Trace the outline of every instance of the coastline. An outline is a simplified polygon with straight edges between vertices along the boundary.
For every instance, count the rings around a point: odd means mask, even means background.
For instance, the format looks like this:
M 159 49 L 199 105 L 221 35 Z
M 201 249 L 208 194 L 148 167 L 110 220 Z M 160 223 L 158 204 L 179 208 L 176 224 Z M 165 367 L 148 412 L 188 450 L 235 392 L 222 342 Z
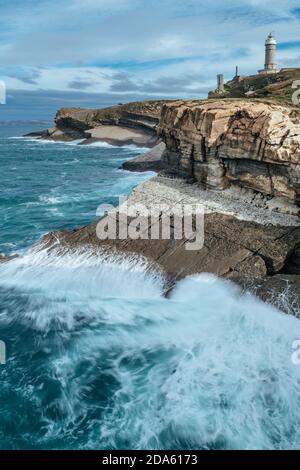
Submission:
M 1 1 L 0 148 L 0 400 L 0 447 L 5 461 L 54 462 L 122 466 L 136 470 L 141 465 L 198 465 L 215 459 L 220 464 L 223 457 L 241 462 L 241 452 L 263 452 L 263 461 L 277 451 L 300 451 L 300 0 L 272 2 L 252 0 L 226 2 L 121 0 Z
M 196 274 L 209 273 L 238 284 L 244 292 L 251 292 L 267 302 L 271 302 L 276 305 L 276 296 L 280 299 L 288 290 L 290 298 L 293 298 L 293 310 L 296 315 L 300 308 L 298 291 L 300 287 L 300 261 L 293 257 L 294 267 L 290 267 L 290 258 L 300 241 L 300 227 L 295 218 L 291 217 L 289 227 L 282 224 L 284 219 L 281 214 L 274 215 L 273 224 L 257 223 L 256 219 L 263 216 L 265 210 L 253 207 L 248 203 L 235 205 L 235 213 L 228 214 L 227 200 L 223 197 L 223 214 L 218 193 L 206 192 L 181 180 L 158 176 L 139 185 L 129 196 L 127 203 L 129 207 L 139 204 L 150 206 L 153 202 L 176 205 L 184 203 L 205 203 L 205 232 L 204 247 L 196 251 L 186 251 L 185 246 L 186 240 L 153 240 L 149 239 L 129 240 L 99 240 L 96 233 L 97 221 L 85 227 L 70 231 L 53 232 L 43 238 L 40 247 L 50 252 L 54 249 L 62 253 L 88 249 L 94 251 L 95 255 L 100 248 L 112 253 L 116 252 L 146 258 L 149 262 L 149 267 L 165 274 L 168 281 L 169 289 L 172 289 L 178 280 Z M 289 301 L 280 304 L 280 308 L 289 313 Z
M 300 234 L 299 207 L 294 202 L 298 188 L 294 184 L 300 127 L 291 119 L 288 109 L 275 105 L 238 100 L 220 101 L 213 100 L 204 102 L 136 103 L 101 110 L 61 109 L 55 118 L 57 127 L 40 133 L 40 138 L 47 138 L 54 141 L 67 141 L 81 138 L 80 146 L 101 142 L 118 146 L 131 145 L 149 147 L 148 152 L 124 163 L 121 168 L 131 171 L 155 171 L 158 176 L 140 185 L 129 195 L 128 204 L 168 203 L 174 206 L 184 203 L 194 203 L 202 205 L 205 211 L 205 234 L 204 247 L 195 252 L 190 252 L 185 249 L 186 240 L 98 240 L 96 233 L 97 221 L 79 229 L 50 233 L 43 238 L 40 248 L 50 250 L 58 247 L 62 251 L 92 248 L 96 253 L 99 248 L 145 257 L 153 267 L 166 274 L 171 286 L 181 279 L 194 274 L 208 273 L 230 280 L 268 302 L 278 303 L 288 291 L 296 316 L 300 310 L 300 258 L 299 254 Z M 281 302 L 280 308 L 288 312 L 289 307 Z M 293 132 L 293 137 L 289 138 L 290 128 Z M 286 124 L 282 128 L 282 118 Z

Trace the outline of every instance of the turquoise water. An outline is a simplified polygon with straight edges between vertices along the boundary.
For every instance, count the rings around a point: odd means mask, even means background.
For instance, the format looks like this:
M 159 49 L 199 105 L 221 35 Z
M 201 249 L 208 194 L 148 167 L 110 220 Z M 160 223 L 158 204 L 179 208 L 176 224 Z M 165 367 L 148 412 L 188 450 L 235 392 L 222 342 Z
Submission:
M 103 202 L 115 203 L 119 195 L 126 193 L 151 174 L 128 173 L 118 170 L 122 161 L 136 154 L 136 150 L 45 143 L 6 138 L 17 130 L 6 129 L 0 141 L 1 193 L 1 251 L 8 253 L 21 251 L 25 256 L 0 265 L 0 339 L 7 345 L 7 363 L 0 366 L 0 449 L 287 449 L 300 447 L 300 368 L 291 361 L 293 341 L 300 339 L 300 323 L 296 318 L 283 314 L 248 295 L 242 296 L 234 286 L 206 275 L 192 277 L 179 282 L 169 300 L 162 296 L 164 280 L 160 275 L 146 273 L 144 262 L 115 255 L 110 256 L 72 253 L 63 256 L 30 250 L 30 246 L 49 230 L 82 225 L 94 219 L 97 206 Z
M 28 247 L 40 239 L 42 235 L 52 230 L 63 228 L 72 228 L 87 224 L 96 218 L 96 209 L 101 203 L 117 204 L 119 195 L 126 195 L 140 182 L 149 178 L 149 174 L 140 174 L 127 172 L 119 169 L 123 161 L 139 154 L 140 150 L 128 147 L 121 149 L 99 144 L 95 146 L 79 146 L 76 142 L 68 144 L 26 139 L 15 138 L 16 132 L 24 131 L 23 127 L 15 127 L 3 129 L 0 135 L 0 166 L 1 170 L 0 193 L 0 252 L 11 253 Z

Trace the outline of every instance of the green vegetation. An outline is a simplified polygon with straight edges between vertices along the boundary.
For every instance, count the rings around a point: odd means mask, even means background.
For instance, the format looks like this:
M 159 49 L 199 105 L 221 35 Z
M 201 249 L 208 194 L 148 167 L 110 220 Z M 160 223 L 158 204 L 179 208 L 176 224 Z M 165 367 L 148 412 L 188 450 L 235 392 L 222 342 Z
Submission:
M 276 74 L 248 76 L 245 77 L 235 78 L 225 84 L 225 90 L 224 94 L 210 93 L 208 98 L 233 98 L 262 99 L 265 101 L 287 106 L 293 106 L 292 101 L 292 95 L 294 91 L 292 87 L 293 82 L 300 79 L 300 68 L 295 69 L 286 69 Z
M 132 102 L 130 103 L 122 104 L 108 108 L 101 109 L 97 110 L 95 117 L 96 120 L 103 120 L 118 119 L 122 117 L 126 113 L 140 114 L 158 118 L 160 116 L 162 105 L 167 101 L 157 101 L 152 101 Z

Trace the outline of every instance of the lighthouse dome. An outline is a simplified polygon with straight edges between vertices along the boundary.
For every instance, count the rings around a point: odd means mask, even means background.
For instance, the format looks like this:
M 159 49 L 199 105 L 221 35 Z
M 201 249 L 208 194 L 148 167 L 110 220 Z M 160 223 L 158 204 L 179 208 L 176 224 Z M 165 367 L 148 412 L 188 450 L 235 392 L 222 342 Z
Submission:
M 270 33 L 266 40 L 266 45 L 276 45 L 277 43 L 276 39 L 275 38 L 272 33 Z

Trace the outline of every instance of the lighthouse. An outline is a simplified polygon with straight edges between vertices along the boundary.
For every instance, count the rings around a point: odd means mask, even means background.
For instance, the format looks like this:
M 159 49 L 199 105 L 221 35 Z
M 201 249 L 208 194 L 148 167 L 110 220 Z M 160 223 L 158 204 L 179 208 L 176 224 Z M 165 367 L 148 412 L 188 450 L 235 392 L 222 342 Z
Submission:
M 263 70 L 259 70 L 260 75 L 261 74 L 266 74 L 277 73 L 280 71 L 277 69 L 276 58 L 277 46 L 277 42 L 275 38 L 272 33 L 270 33 L 267 38 L 265 42 L 265 66 Z

